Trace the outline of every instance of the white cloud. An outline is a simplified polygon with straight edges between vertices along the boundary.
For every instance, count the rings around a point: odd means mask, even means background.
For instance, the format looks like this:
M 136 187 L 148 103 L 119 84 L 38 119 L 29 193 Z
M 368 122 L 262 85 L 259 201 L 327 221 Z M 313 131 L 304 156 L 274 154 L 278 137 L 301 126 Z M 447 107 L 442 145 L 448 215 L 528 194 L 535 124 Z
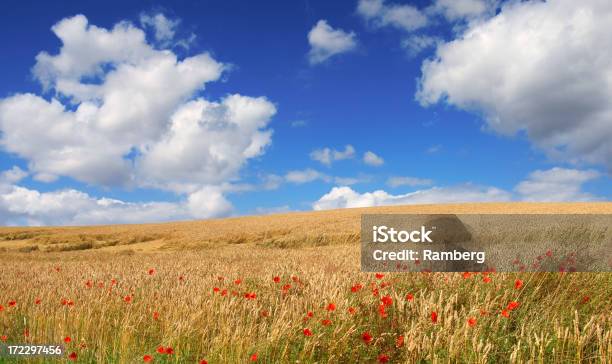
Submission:
M 276 110 L 274 106 L 264 98 L 254 98 L 237 95 L 230 95 L 218 103 L 199 99 L 183 104 L 171 117 L 168 131 L 159 141 L 150 144 L 137 161 L 137 172 L 143 179 L 143 183 L 149 182 L 152 186 L 188 191 L 190 185 L 218 184 L 236 177 L 238 172 L 246 161 L 261 154 L 271 140 L 271 131 L 263 130 Z
M 410 186 L 414 187 L 415 186 L 424 186 L 433 184 L 433 180 L 429 179 L 415 177 L 405 176 L 396 176 L 390 177 L 387 181 L 387 185 L 391 187 Z
M 507 201 L 511 200 L 511 194 L 503 190 L 491 187 L 481 187 L 470 185 L 445 188 L 439 187 L 435 187 L 405 194 L 395 195 L 390 194 L 382 190 L 378 190 L 373 192 L 359 193 L 348 187 L 335 187 L 313 204 L 313 210 L 322 210 L 344 208 L 363 207 L 391 205 L 426 204 L 476 202 Z
M 11 169 L 0 172 L 0 184 L 10 184 L 19 182 L 28 176 L 28 173 L 19 167 L 14 165 Z
M 515 191 L 521 195 L 521 199 L 529 201 L 546 201 L 550 202 L 561 201 L 590 201 L 598 199 L 590 193 L 586 193 L 581 190 L 583 184 L 601 176 L 599 172 L 592 170 L 585 170 L 567 169 L 556 167 L 549 170 L 538 170 L 531 173 L 525 181 L 523 181 L 516 186 Z
M 155 39 L 163 45 L 168 45 L 173 39 L 175 35 L 176 31 L 176 27 L 179 25 L 180 21 L 167 18 L 164 14 L 160 13 L 154 14 L 146 14 L 144 13 L 140 15 L 140 22 L 144 28 L 150 28 L 154 31 L 154 35 Z
M 426 15 L 417 8 L 411 5 L 401 5 L 393 4 L 387 5 L 384 0 L 359 0 L 357 8 L 357 13 L 363 17 L 367 21 L 376 27 L 382 27 L 391 26 L 409 32 L 423 27 L 428 24 L 428 19 Z
M 311 159 L 318 161 L 323 164 L 327 166 L 331 166 L 332 162 L 342 160 L 349 159 L 353 158 L 355 154 L 355 148 L 351 145 L 346 145 L 344 150 L 337 150 L 326 147 L 321 149 L 314 150 L 310 155 Z
M 288 172 L 285 176 L 286 181 L 297 184 L 301 184 L 311 182 L 317 180 L 322 180 L 327 181 L 330 177 L 318 171 L 311 169 L 307 169 L 303 170 L 296 170 Z
M 434 11 L 443 15 L 447 20 L 452 21 L 466 19 L 468 20 L 480 17 L 494 15 L 497 8 L 500 2 L 499 0 L 436 0 L 433 6 Z
M 438 37 L 427 35 L 412 35 L 402 40 L 401 45 L 408 53 L 411 56 L 416 56 L 422 52 L 428 49 L 433 48 L 443 41 Z
M 612 45 L 608 39 L 612 31 L 612 2 L 588 0 L 578 2 L 570 0 L 555 0 L 544 2 L 512 2 L 504 6 L 499 14 L 486 21 L 471 23 L 464 34 L 452 41 L 439 46 L 436 57 L 423 63 L 417 99 L 425 106 L 442 101 L 462 109 L 482 113 L 490 129 L 504 135 L 513 135 L 522 131 L 538 147 L 544 150 L 553 159 L 575 162 L 600 163 L 612 169 Z
M 341 29 L 335 29 L 330 26 L 326 20 L 319 20 L 313 28 L 308 32 L 308 41 L 311 48 L 308 55 L 310 64 L 315 65 L 323 62 L 335 55 L 348 52 L 354 50 L 357 45 L 356 37 L 354 32 L 347 32 Z
M 96 198 L 78 190 L 68 188 L 47 192 L 41 192 L 15 184 L 28 174 L 16 166 L 11 169 L 0 172 L 0 224 L 5 225 L 80 225 L 134 223 L 166 221 L 227 216 L 232 212 L 232 204 L 224 198 L 223 193 L 233 186 L 203 186 L 198 190 L 177 202 L 127 202 L 115 199 L 105 198 Z
M 373 166 L 380 166 L 384 164 L 384 159 L 374 153 L 370 151 L 366 151 L 363 156 L 363 162 L 368 165 Z
M 163 202 L 129 203 L 110 199 L 96 199 L 82 192 L 71 189 L 49 192 L 42 192 L 18 186 L 5 186 L 0 196 L 0 219 L 3 225 L 80 225 L 126 223 L 137 223 L 147 221 L 159 221 L 192 218 L 192 216 L 183 204 Z
M 256 98 L 234 94 L 215 102 L 197 96 L 208 83 L 219 79 L 228 66 L 215 60 L 206 52 L 181 59 L 169 49 L 156 49 L 147 42 L 144 31 L 128 22 L 120 22 L 109 30 L 89 24 L 86 16 L 79 15 L 59 21 L 51 29 L 63 44 L 57 54 L 42 52 L 37 55 L 33 73 L 45 90 L 53 91 L 48 99 L 34 94 L 17 94 L 0 100 L 0 147 L 28 161 L 28 173 L 37 181 L 50 182 L 63 175 L 86 183 L 109 187 L 124 186 L 161 188 L 187 195 L 182 211 L 198 218 L 227 214 L 230 205 L 222 194 L 233 190 L 226 185 L 237 179 L 240 170 L 248 160 L 260 156 L 271 141 L 271 131 L 267 127 L 277 108 L 264 97 Z M 161 40 L 170 37 L 174 27 L 160 28 L 163 18 L 142 18 L 145 24 L 157 24 Z M 199 196 L 214 189 L 210 203 Z M 55 199 L 59 195 L 43 195 Z
M 332 183 L 345 186 L 350 185 L 367 182 L 371 180 L 370 176 L 365 175 L 361 175 L 357 177 L 347 177 L 331 176 L 316 170 L 308 168 L 303 170 L 294 170 L 287 173 L 284 178 L 288 183 L 301 184 L 317 181 L 321 181 L 327 183 Z
M 556 167 L 545 171 L 539 170 L 532 172 L 525 180 L 518 183 L 514 189 L 515 194 L 500 188 L 469 184 L 447 187 L 433 187 L 403 194 L 394 195 L 382 190 L 371 192 L 359 193 L 347 186 L 334 187 L 326 194 L 312 204 L 314 210 L 393 205 L 427 204 L 481 202 L 503 202 L 520 200 L 549 202 L 570 201 L 591 201 L 601 199 L 582 190 L 583 184 L 599 177 L 600 173 L 594 170 L 576 170 Z M 389 179 L 388 184 L 393 187 L 403 185 L 429 184 L 430 180 L 407 177 L 396 177 L 396 179 Z

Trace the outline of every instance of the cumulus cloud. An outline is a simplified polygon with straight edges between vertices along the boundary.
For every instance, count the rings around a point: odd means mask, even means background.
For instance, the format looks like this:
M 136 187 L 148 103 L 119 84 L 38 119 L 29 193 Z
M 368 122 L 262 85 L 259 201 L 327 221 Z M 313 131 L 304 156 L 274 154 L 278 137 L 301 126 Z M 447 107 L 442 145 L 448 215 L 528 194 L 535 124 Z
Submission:
M 144 31 L 129 22 L 120 22 L 109 30 L 90 24 L 85 16 L 77 15 L 60 21 L 51 28 L 62 44 L 58 54 L 39 52 L 32 73 L 50 96 L 46 98 L 32 93 L 14 95 L 0 100 L 0 147 L 24 159 L 28 162 L 28 171 L 37 181 L 50 182 L 63 175 L 85 183 L 108 187 L 126 186 L 163 188 L 182 194 L 195 194 L 187 197 L 184 211 L 193 212 L 193 216 L 205 217 L 213 216 L 194 206 L 200 203 L 215 214 L 223 214 L 229 211 L 226 198 L 211 193 L 212 205 L 207 205 L 198 195 L 215 187 L 221 194 L 228 190 L 222 186 L 238 178 L 239 171 L 249 160 L 262 154 L 271 141 L 272 131 L 267 127 L 277 108 L 264 97 L 250 97 L 237 94 L 229 95 L 218 101 L 211 101 L 199 96 L 207 83 L 218 80 L 228 67 L 205 52 L 180 59 L 172 50 L 155 48 L 147 42 Z M 143 24 L 155 26 L 161 40 L 172 36 L 174 27 L 169 23 L 162 30 L 163 18 L 143 17 Z
M 401 45 L 408 53 L 411 56 L 416 56 L 422 52 L 428 49 L 433 48 L 443 41 L 441 38 L 435 36 L 425 35 L 412 35 L 402 40 Z
M 494 15 L 497 8 L 498 8 L 500 1 L 498 0 L 436 0 L 433 6 L 433 11 L 443 15 L 448 21 L 465 20 L 469 20 L 481 17 L 490 16 Z
M 374 153 L 374 152 L 370 151 L 366 151 L 363 156 L 363 162 L 368 165 L 373 166 L 382 166 L 384 163 L 384 159 Z
M 596 200 L 600 198 L 582 190 L 583 184 L 599 177 L 600 173 L 594 170 L 576 170 L 556 167 L 548 170 L 538 170 L 531 173 L 525 180 L 518 183 L 514 189 L 515 193 L 494 187 L 469 184 L 447 187 L 433 187 L 403 194 L 394 195 L 382 190 L 371 192 L 360 193 L 347 186 L 333 187 L 331 191 L 324 195 L 312 205 L 314 210 L 394 205 L 481 202 L 532 201 L 549 202 L 588 201 Z M 407 177 L 395 177 L 388 180 L 388 184 L 393 187 L 404 185 L 431 184 L 430 180 Z
M 485 21 L 471 23 L 461 36 L 438 47 L 435 58 L 424 61 L 417 96 L 418 101 L 425 106 L 443 101 L 461 109 L 473 111 L 483 115 L 490 129 L 505 136 L 524 132 L 531 142 L 556 160 L 602 164 L 612 169 L 612 65 L 612 43 L 608 40 L 612 30 L 612 2 L 588 0 L 578 2 L 570 0 L 555 0 L 544 2 L 510 2 L 502 8 L 499 14 Z
M 433 184 L 433 180 L 429 179 L 415 177 L 405 176 L 396 176 L 390 177 L 387 181 L 387 185 L 391 187 L 410 186 L 414 187 L 415 186 L 424 186 Z
M 556 167 L 549 170 L 537 170 L 531 173 L 526 180 L 521 182 L 515 187 L 515 191 L 521 196 L 521 199 L 529 201 L 590 201 L 599 199 L 596 196 L 582 191 L 583 184 L 600 177 L 600 173 L 594 170 L 585 170 L 567 169 Z
M 482 187 L 470 185 L 451 187 L 446 188 L 440 187 L 436 187 L 404 194 L 394 195 L 388 193 L 382 190 L 371 192 L 359 193 L 350 188 L 345 186 L 339 187 L 333 187 L 331 191 L 323 196 L 313 204 L 313 209 L 316 210 L 391 205 L 425 204 L 446 203 L 482 202 L 503 201 L 509 201 L 511 198 L 511 194 L 503 190 L 491 187 Z
M 346 145 L 344 150 L 340 150 L 332 149 L 327 147 L 320 149 L 314 150 L 310 155 L 311 159 L 318 161 L 323 164 L 327 166 L 331 166 L 332 162 L 341 160 L 350 159 L 355 156 L 355 148 L 351 145 Z
M 160 13 L 154 14 L 148 14 L 144 13 L 140 15 L 140 22 L 145 28 L 149 28 L 153 30 L 155 39 L 162 44 L 168 45 L 170 41 L 174 38 L 177 26 L 179 25 L 180 21 L 167 18 L 164 14 Z
M 308 32 L 308 41 L 311 48 L 308 55 L 310 64 L 313 65 L 324 62 L 333 56 L 351 51 L 355 49 L 357 45 L 356 37 L 354 32 L 347 32 L 341 29 L 335 29 L 330 26 L 326 20 L 319 20 L 313 28 Z
M 428 25 L 428 20 L 427 15 L 412 5 L 385 4 L 385 0 L 359 0 L 357 8 L 357 13 L 374 26 L 377 27 L 384 27 L 388 26 L 397 28 L 406 31 L 413 31 Z

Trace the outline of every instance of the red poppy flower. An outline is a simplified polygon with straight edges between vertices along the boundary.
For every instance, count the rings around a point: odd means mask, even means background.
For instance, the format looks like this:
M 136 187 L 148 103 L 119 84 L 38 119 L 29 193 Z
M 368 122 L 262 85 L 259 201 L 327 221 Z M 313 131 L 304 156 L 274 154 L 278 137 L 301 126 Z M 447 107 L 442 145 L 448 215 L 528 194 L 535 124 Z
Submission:
M 333 303 L 329 303 L 326 308 L 327 311 L 334 311 L 336 309 L 336 305 Z
M 24 337 L 29 337 L 30 335 L 29 329 L 26 328 L 23 333 Z
M 519 279 L 516 279 L 514 284 L 514 288 L 516 289 L 520 289 L 523 285 L 523 281 Z
M 150 355 L 144 355 L 143 357 L 143 361 L 147 363 L 151 362 L 153 361 L 153 357 Z
M 127 303 L 130 303 L 132 300 L 132 296 L 128 295 L 124 297 L 124 301 Z
M 375 276 L 377 279 L 381 279 L 384 278 L 384 274 L 380 273 L 376 273 Z
M 7 335 L 3 335 L 1 336 L 0 337 L 0 341 L 6 342 L 8 340 L 8 336 Z
M 283 284 L 282 290 L 286 292 L 287 291 L 291 288 L 291 285 L 289 284 L 285 284 L 284 286 Z
M 372 294 L 375 296 L 379 296 L 379 292 L 378 288 L 374 288 L 372 291 Z
M 165 348 L 163 346 L 159 346 L 156 350 L 158 353 L 163 354 L 165 352 Z
M 93 282 L 90 280 L 88 280 L 85 282 L 85 286 L 88 288 L 92 288 L 93 286 Z
M 378 308 L 378 311 L 381 318 L 386 318 L 387 316 L 387 314 L 385 310 L 385 306 L 384 304 L 380 304 Z
M 154 320 L 158 320 L 160 315 L 159 312 L 155 311 L 154 313 L 153 311 L 153 318 Z
M 588 295 L 584 296 L 582 299 L 582 303 L 585 304 L 588 302 L 589 302 L 590 298 Z
M 203 360 L 200 361 L 199 364 L 208 364 L 208 362 L 207 361 L 203 359 Z
M 16 305 L 16 301 L 14 300 L 12 300 L 8 302 L 8 306 L 11 307 L 17 306 Z
M 227 289 L 223 289 L 221 292 L 221 296 L 226 296 L 228 293 Z
M 386 306 L 391 306 L 393 302 L 393 301 L 390 295 L 386 295 L 381 298 L 382 303 Z
M 321 321 L 322 325 L 327 326 L 331 325 L 332 321 L 329 319 L 325 319 Z
M 547 250 L 546 254 L 544 254 L 548 257 L 552 257 L 552 252 L 551 250 Z
M 72 300 L 68 300 L 67 305 L 70 306 L 74 306 L 74 301 Z
M 253 362 L 257 361 L 258 357 L 258 354 L 256 353 L 252 354 L 250 357 L 250 361 L 254 361 Z
M 241 284 L 242 280 L 241 282 L 241 279 L 236 279 L 234 282 L 234 284 L 238 285 Z
M 74 361 L 76 361 L 77 357 L 77 356 L 76 352 L 71 352 L 73 353 L 70 353 L 69 357 L 68 355 L 69 360 Z
M 35 304 L 38 305 L 42 303 L 40 302 L 42 302 L 40 298 L 36 298 L 35 300 Z
M 501 315 L 507 318 L 509 317 L 509 311 L 507 310 L 502 310 Z
M 220 288 L 218 287 L 214 287 L 213 290 L 213 292 L 219 292 L 220 290 Z
M 381 363 L 387 363 L 389 360 L 389 356 L 385 354 L 380 354 L 378 357 L 378 362 Z
M 491 278 L 488 276 L 484 276 L 483 278 L 483 282 L 485 283 L 489 283 L 491 282 Z
M 154 268 L 150 268 L 148 271 L 149 276 L 150 275 L 153 275 L 155 273 L 155 269 Z
M 312 311 L 308 311 L 307 313 L 307 317 L 309 317 L 309 318 L 314 316 L 313 312 Z
M 519 303 L 515 301 L 511 301 L 511 303 L 510 301 L 507 307 L 507 311 L 508 310 L 510 311 L 515 309 L 519 307 L 520 304 Z
M 273 280 L 275 283 L 279 283 L 281 279 L 280 278 L 279 276 L 275 276 L 274 278 L 273 276 Z
M 396 347 L 399 348 L 403 346 L 404 344 L 404 337 L 405 336 L 401 335 L 396 339 Z
M 179 279 L 179 281 L 183 282 L 185 279 L 186 278 L 182 275 L 180 275 L 178 279 Z
M 313 334 L 311 330 L 307 328 L 303 329 L 303 334 L 306 336 L 312 336 Z
M 432 311 L 430 316 L 431 318 L 432 323 L 437 323 L 438 317 L 438 316 L 437 312 L 433 311 Z
M 362 289 L 363 287 L 363 285 L 359 284 L 355 284 L 355 285 L 351 287 L 351 291 L 354 293 L 355 293 Z
M 414 295 L 410 293 L 409 292 L 406 296 L 406 298 L 408 301 L 412 301 L 414 299 Z
M 365 342 L 363 343 L 369 344 L 373 339 L 372 335 L 368 332 L 364 332 L 362 335 L 362 340 Z
M 116 285 L 117 284 L 117 280 L 113 278 L 112 280 L 111 278 L 111 285 Z
M 66 343 L 69 343 L 73 340 L 68 336 L 67 335 L 64 339 L 65 344 Z
M 297 276 L 293 276 L 291 277 L 292 281 L 297 282 L 295 283 L 299 282 L 299 278 Z
M 2 305 L 0 305 L 0 311 L 1 313 L 4 309 L 4 306 Z
M 477 323 L 477 322 L 476 318 L 472 317 L 471 317 L 469 318 L 468 318 L 467 322 L 470 327 L 474 327 Z
M 104 286 L 104 282 L 100 281 L 98 284 L 98 288 L 103 288 Z
M 351 314 L 351 315 L 356 313 L 356 309 L 353 307 L 349 307 L 348 310 L 349 314 Z
M 245 296 L 246 299 L 250 299 L 251 300 L 256 299 L 256 293 L 246 293 Z
M 56 272 L 60 272 L 61 268 L 58 266 L 57 266 L 54 268 Z
M 165 350 L 165 354 L 170 355 L 174 353 L 174 351 L 172 347 L 166 347 Z
M 465 279 L 470 278 L 471 274 L 470 272 L 464 272 L 463 274 L 463 278 Z

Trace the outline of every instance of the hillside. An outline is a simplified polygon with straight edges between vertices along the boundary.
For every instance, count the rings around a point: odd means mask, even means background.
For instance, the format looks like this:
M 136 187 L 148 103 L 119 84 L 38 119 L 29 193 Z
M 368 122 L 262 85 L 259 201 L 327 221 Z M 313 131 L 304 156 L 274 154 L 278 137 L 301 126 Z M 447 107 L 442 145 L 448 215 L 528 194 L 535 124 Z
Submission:
M 228 244 L 253 244 L 280 248 L 340 244 L 358 241 L 360 218 L 362 214 L 378 213 L 383 214 L 391 213 L 424 214 L 444 213 L 529 214 L 543 213 L 560 214 L 582 214 L 599 213 L 612 214 L 612 202 L 601 202 L 597 203 L 484 203 L 398 206 L 363 208 L 322 211 L 296 212 L 261 216 L 251 216 L 195 221 L 152 224 L 72 227 L 0 227 L 0 250 L 28 252 L 33 251 L 68 251 L 93 249 L 142 251 L 210 248 Z

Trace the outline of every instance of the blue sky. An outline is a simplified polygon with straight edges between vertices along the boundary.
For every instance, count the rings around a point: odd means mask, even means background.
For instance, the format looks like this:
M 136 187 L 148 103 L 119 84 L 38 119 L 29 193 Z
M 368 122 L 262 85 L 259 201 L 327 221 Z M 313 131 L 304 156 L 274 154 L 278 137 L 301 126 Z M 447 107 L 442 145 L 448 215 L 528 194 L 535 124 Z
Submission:
M 85 224 L 158 221 L 303 210 L 396 204 L 518 200 L 543 201 L 609 200 L 612 147 L 612 79 L 601 76 L 612 74 L 612 44 L 600 42 L 610 26 L 605 17 L 612 9 L 595 1 L 506 2 L 489 0 L 433 1 L 240 1 L 105 3 L 67 2 L 61 5 L 9 1 L 0 17 L 0 63 L 0 215 L 4 225 Z

